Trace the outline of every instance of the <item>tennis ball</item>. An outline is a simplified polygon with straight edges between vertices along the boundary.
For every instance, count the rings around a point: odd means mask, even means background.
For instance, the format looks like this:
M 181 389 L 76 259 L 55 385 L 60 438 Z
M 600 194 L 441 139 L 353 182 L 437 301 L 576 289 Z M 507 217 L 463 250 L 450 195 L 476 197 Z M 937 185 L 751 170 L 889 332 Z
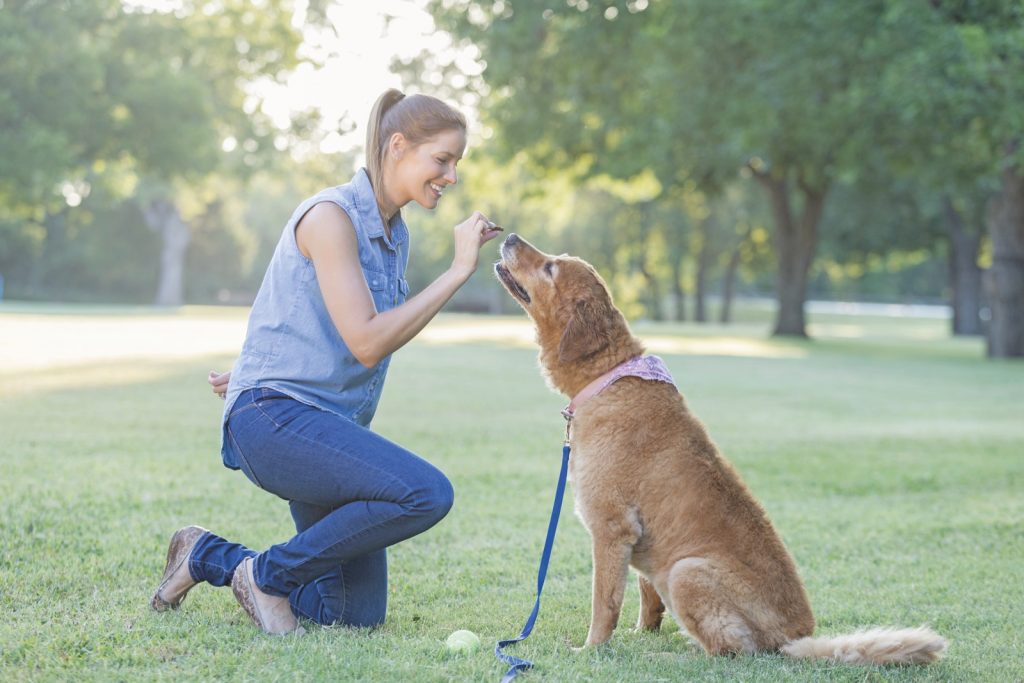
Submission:
M 446 640 L 446 645 L 449 651 L 457 653 L 469 653 L 478 649 L 481 643 L 479 637 L 470 630 L 455 630 Z

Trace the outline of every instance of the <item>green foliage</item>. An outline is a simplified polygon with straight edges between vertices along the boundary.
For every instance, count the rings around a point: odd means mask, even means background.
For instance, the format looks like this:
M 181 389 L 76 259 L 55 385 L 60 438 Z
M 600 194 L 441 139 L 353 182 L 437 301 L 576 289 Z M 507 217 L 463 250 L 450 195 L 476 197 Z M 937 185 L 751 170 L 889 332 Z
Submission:
M 480 59 L 482 72 L 457 73 L 462 62 L 439 52 L 398 67 L 416 91 L 445 75 L 433 94 L 480 102 L 483 139 L 474 142 L 462 185 L 433 215 L 409 208 L 415 253 L 410 274 L 415 292 L 449 264 L 450 227 L 478 208 L 548 249 L 579 254 L 598 264 L 631 315 L 667 318 L 702 284 L 713 292 L 736 253 L 742 289 L 764 293 L 773 287 L 780 269 L 768 259 L 779 235 L 768 202 L 752 177 L 783 180 L 793 214 L 807 203 L 800 186 L 828 192 L 809 294 L 939 297 L 948 253 L 942 211 L 947 199 L 977 236 L 998 176 L 1024 127 L 1024 11 L 1016 0 L 907 2 L 892 0 L 839 3 L 757 0 L 509 2 L 435 0 L 428 5 L 439 26 Z M 160 243 L 128 203 L 170 197 L 193 234 L 187 258 L 187 297 L 194 301 L 245 301 L 254 292 L 281 228 L 296 203 L 321 187 L 347 181 L 352 158 L 330 158 L 316 151 L 327 127 L 314 111 L 298 115 L 291 130 L 275 130 L 248 85 L 281 79 L 299 60 L 300 31 L 291 20 L 300 7 L 308 24 L 326 26 L 330 0 L 184 1 L 164 13 L 119 0 L 3 1 L 0 13 L 0 264 L 9 297 L 145 300 L 151 296 Z M 485 271 L 453 304 L 474 309 L 511 310 Z
M 204 241 L 192 256 L 194 296 L 205 299 L 226 286 L 237 286 L 252 265 L 245 260 L 247 229 L 225 212 L 245 190 L 241 181 L 282 155 L 274 146 L 277 133 L 246 87 L 257 79 L 277 77 L 295 64 L 300 35 L 292 24 L 293 2 L 284 0 L 254 4 L 241 0 L 213 3 L 183 2 L 173 13 L 145 10 L 113 0 L 43 3 L 17 0 L 5 3 L 0 16 L 0 222 L 0 271 L 8 275 L 8 293 L 33 298 L 103 298 L 111 301 L 151 299 L 161 250 L 138 210 L 123 202 L 143 204 L 157 197 L 172 196 L 187 222 L 193 220 Z M 228 281 L 213 287 L 197 282 L 221 271 Z M 314 16 L 322 17 L 321 3 L 315 3 Z
M 539 165 L 567 168 L 582 176 L 609 174 L 623 179 L 652 171 L 670 196 L 690 182 L 714 197 L 744 168 L 775 184 L 776 236 L 786 231 L 785 218 L 840 185 L 843 196 L 823 215 L 822 248 L 829 263 L 863 262 L 863 253 L 894 250 L 943 252 L 936 208 L 948 199 L 975 233 L 1007 146 L 1022 130 L 1024 11 L 1018 1 L 913 3 L 885 1 L 843 3 L 698 0 L 694 2 L 479 3 L 468 0 L 436 0 L 429 5 L 438 22 L 466 44 L 476 45 L 487 68 L 470 84 L 480 92 L 487 121 L 497 130 L 495 147 L 508 158 L 527 156 Z M 804 267 L 780 254 L 779 276 Z M 812 249 L 817 232 L 815 223 L 804 243 Z M 898 186 L 898 201 L 887 188 Z M 777 250 L 794 249 L 786 241 Z

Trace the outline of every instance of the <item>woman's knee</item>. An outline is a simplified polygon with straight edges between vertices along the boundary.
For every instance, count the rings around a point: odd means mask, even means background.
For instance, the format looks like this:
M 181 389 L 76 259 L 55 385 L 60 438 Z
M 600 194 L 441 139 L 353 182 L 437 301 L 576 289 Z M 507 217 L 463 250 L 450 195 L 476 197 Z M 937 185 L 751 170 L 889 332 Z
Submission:
M 342 626 L 358 628 L 373 628 L 384 624 L 387 608 L 387 588 L 385 554 L 381 551 L 372 557 L 368 555 L 353 562 L 338 571 L 334 571 L 295 591 L 289 597 L 291 606 L 296 615 L 307 618 L 317 624 L 325 626 Z
M 452 484 L 445 475 L 438 470 L 434 470 L 429 477 L 425 477 L 419 482 L 414 495 L 413 509 L 434 524 L 444 518 L 453 506 L 454 500 L 454 490 Z
M 323 602 L 315 613 L 311 614 L 295 611 L 322 626 L 342 626 L 354 628 L 375 628 L 380 626 L 384 623 L 386 616 L 386 600 L 382 600 L 377 604 L 367 604 L 359 605 L 357 609 L 344 609 L 341 605 Z
M 353 628 L 375 628 L 380 626 L 384 623 L 386 615 L 386 601 L 381 601 L 377 604 L 364 605 L 361 610 L 345 615 L 344 619 L 340 620 L 338 623 Z
M 314 620 L 318 624 L 328 626 L 342 626 L 354 628 L 375 628 L 380 626 L 384 623 L 386 616 L 386 598 L 377 600 L 361 600 L 358 604 L 345 607 L 335 604 L 325 603 Z

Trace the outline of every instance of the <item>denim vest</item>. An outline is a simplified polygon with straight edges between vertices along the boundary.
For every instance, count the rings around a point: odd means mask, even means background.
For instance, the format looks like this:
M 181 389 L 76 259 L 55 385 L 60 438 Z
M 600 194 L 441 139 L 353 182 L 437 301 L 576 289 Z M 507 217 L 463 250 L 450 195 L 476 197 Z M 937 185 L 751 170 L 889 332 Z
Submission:
M 333 202 L 346 212 L 355 229 L 360 264 L 378 313 L 403 304 L 409 291 L 405 275 L 409 255 L 408 230 L 399 213 L 391 221 L 391 238 L 387 237 L 366 169 L 360 169 L 349 183 L 324 190 L 300 204 L 286 224 L 249 315 L 248 328 L 242 350 L 232 370 L 222 422 L 223 427 L 240 392 L 258 387 L 276 390 L 306 404 L 343 416 L 366 427 L 375 413 L 390 360 L 390 355 L 371 368 L 364 367 L 351 353 L 328 314 L 312 262 L 299 251 L 294 230 L 301 219 L 316 203 Z M 236 459 L 224 440 L 221 453 L 226 467 L 238 469 Z

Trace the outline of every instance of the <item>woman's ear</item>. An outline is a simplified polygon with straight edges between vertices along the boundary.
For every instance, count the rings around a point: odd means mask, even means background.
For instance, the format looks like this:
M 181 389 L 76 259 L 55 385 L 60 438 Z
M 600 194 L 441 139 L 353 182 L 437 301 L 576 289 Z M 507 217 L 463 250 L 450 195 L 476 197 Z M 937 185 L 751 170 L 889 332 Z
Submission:
M 396 132 L 389 138 L 388 147 L 389 154 L 393 159 L 397 160 L 401 159 L 408 146 L 408 142 L 402 133 Z

